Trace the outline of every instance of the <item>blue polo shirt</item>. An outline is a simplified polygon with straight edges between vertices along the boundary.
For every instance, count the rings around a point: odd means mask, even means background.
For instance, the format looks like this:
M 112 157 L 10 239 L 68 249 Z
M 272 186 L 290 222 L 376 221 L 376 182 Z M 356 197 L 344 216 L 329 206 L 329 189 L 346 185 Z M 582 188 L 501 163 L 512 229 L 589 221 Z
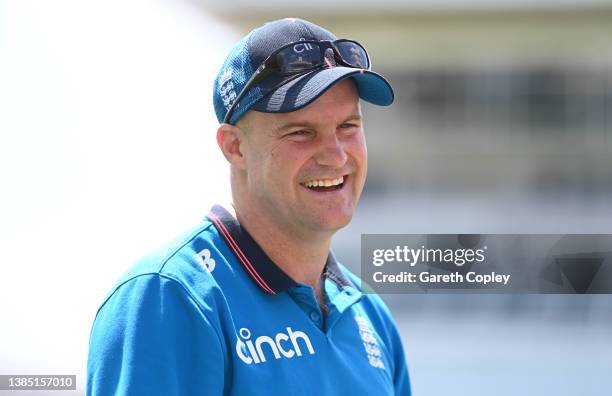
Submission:
M 410 395 L 409 377 L 399 334 L 387 308 L 378 296 L 360 292 L 360 281 L 330 254 L 323 273 L 326 304 L 322 311 L 311 287 L 294 281 L 271 260 L 230 213 L 220 206 L 215 206 L 200 225 L 169 245 L 139 262 L 126 273 L 99 308 L 91 332 L 87 371 L 87 395 L 385 395 Z

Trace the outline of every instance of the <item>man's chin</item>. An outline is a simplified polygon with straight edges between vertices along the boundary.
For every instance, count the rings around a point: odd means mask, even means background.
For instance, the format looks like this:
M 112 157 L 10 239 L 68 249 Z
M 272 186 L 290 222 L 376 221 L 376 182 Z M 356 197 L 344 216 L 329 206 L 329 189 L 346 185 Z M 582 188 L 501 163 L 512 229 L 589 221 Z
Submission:
M 308 220 L 311 229 L 315 232 L 328 232 L 332 234 L 348 225 L 352 219 L 353 214 L 351 210 L 351 212 L 323 213 L 315 217 L 310 217 Z

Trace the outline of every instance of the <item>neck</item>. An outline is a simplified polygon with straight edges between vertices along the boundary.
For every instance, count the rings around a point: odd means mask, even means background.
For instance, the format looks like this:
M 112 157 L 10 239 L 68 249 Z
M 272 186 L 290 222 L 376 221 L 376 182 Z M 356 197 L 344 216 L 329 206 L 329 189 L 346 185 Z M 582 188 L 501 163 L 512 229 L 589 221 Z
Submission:
M 328 256 L 331 239 L 331 235 L 307 238 L 297 236 L 289 230 L 286 230 L 281 226 L 272 222 L 269 217 L 242 207 L 234 203 L 235 215 L 238 221 L 270 258 L 278 266 L 295 281 L 313 287 L 317 296 L 321 293 L 319 281 Z

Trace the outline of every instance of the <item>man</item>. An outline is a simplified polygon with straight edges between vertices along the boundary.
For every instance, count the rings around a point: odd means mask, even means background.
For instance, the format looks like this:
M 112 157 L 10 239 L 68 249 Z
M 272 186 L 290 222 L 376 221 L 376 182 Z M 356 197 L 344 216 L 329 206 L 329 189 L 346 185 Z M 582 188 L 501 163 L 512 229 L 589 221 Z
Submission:
M 160 395 L 410 395 L 409 379 L 400 338 L 387 308 L 378 296 L 362 293 L 359 279 L 338 263 L 329 249 L 332 235 L 350 221 L 365 182 L 367 158 L 359 98 L 384 106 L 393 102 L 393 90 L 383 77 L 369 70 L 369 58 L 360 43 L 340 39 L 317 25 L 298 19 L 282 19 L 254 30 L 234 47 L 214 82 L 214 106 L 220 123 L 216 140 L 231 168 L 232 206 L 215 206 L 199 226 L 136 265 L 123 278 L 98 310 L 90 338 L 87 391 L 88 395 L 127 394 Z

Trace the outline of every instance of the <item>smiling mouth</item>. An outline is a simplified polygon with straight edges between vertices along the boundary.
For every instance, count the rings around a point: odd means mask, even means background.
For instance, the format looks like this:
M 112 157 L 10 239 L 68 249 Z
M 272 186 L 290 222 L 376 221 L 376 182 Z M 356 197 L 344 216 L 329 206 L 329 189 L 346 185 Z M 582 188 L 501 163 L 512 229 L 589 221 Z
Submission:
M 331 179 L 317 179 L 309 180 L 300 184 L 306 188 L 312 191 L 321 192 L 333 191 L 341 189 L 345 184 L 348 178 L 348 175 L 344 175 L 337 178 Z

